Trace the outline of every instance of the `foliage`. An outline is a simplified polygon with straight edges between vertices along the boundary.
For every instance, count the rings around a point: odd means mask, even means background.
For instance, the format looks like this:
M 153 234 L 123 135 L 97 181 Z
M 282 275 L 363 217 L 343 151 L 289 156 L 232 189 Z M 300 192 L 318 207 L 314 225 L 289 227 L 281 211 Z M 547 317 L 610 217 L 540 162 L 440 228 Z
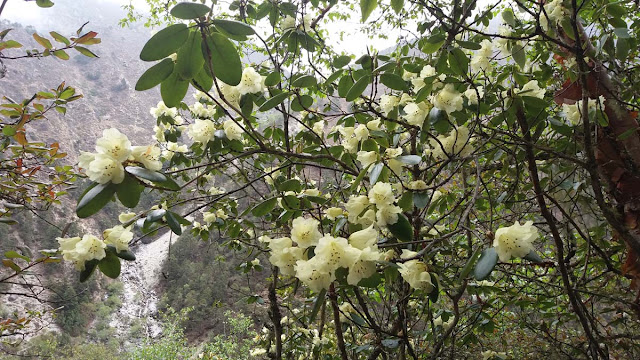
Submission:
M 151 24 L 169 23 L 151 37 L 139 56 L 152 64 L 135 86 L 141 90 L 159 86 L 163 102 L 151 111 L 157 119 L 156 137 L 163 151 L 150 147 L 133 172 L 127 157 L 117 158 L 124 147 L 105 132 L 103 156 L 87 160 L 95 201 L 89 215 L 99 210 L 117 191 L 141 194 L 141 185 L 163 195 L 156 207 L 137 211 L 135 225 L 141 236 L 165 227 L 179 235 L 187 230 L 204 241 L 219 237 L 231 248 L 246 251 L 248 261 L 237 270 L 259 269 L 261 254 L 269 255 L 272 276 L 265 289 L 250 299 L 268 306 L 270 321 L 259 345 L 270 358 L 427 358 L 507 355 L 514 358 L 638 358 L 638 321 L 626 321 L 639 309 L 640 255 L 639 197 L 640 137 L 638 130 L 638 40 L 640 19 L 631 4 L 605 1 L 495 2 L 478 9 L 476 1 L 379 1 L 234 2 L 227 6 L 213 2 L 169 4 L 151 0 Z M 354 15 L 374 34 L 399 28 L 405 36 L 389 53 L 373 50 L 366 54 L 337 53 L 331 46 L 331 27 Z M 264 55 L 259 64 L 243 64 L 239 54 L 252 51 Z M 501 344 L 494 331 L 514 329 L 516 338 Z M 190 88 L 196 89 L 195 102 L 184 99 Z M 183 342 L 179 332 L 167 347 Z M 497 32 L 491 21 L 503 23 Z M 101 168 L 102 160 L 114 166 Z
M 192 356 L 194 349 L 188 347 L 182 326 L 182 323 L 191 309 L 186 307 L 179 312 L 169 309 L 163 315 L 164 322 L 162 337 L 158 340 L 144 345 L 132 351 L 128 358 L 132 360 L 158 360 L 181 359 L 188 359 Z

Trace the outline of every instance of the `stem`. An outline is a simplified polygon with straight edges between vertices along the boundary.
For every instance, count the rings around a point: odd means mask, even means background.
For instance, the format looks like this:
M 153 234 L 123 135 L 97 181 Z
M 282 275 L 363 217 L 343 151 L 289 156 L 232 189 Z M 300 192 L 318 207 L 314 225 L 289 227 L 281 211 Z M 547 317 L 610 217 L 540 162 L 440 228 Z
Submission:
M 333 282 L 330 286 L 328 294 L 331 302 L 333 313 L 335 330 L 337 341 L 338 348 L 341 356 L 341 360 L 349 360 L 348 357 L 344 340 L 340 318 L 340 312 L 339 307 L 337 301 L 337 295 Z

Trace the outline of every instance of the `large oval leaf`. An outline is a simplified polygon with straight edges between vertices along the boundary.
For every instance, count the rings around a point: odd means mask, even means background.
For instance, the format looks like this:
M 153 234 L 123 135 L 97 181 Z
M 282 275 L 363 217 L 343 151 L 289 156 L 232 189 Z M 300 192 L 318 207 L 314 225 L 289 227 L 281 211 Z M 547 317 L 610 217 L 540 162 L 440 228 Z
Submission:
M 161 95 L 162 99 L 167 107 L 177 107 L 180 103 L 186 94 L 189 86 L 189 81 L 181 79 L 178 72 L 174 71 L 170 76 L 161 83 Z
M 106 205 L 111 199 L 116 191 L 116 185 L 110 183 L 105 184 L 97 184 L 87 191 L 78 202 L 76 209 L 77 216 L 81 218 L 86 218 L 96 213 Z
M 261 217 L 269 213 L 275 206 L 277 202 L 277 198 L 270 198 L 259 204 L 254 207 L 251 211 L 252 214 L 257 217 Z
M 211 57 L 211 64 L 216 77 L 217 78 L 229 85 L 235 86 L 239 84 L 242 76 L 242 64 L 236 48 L 230 40 L 223 35 L 218 33 L 212 33 L 207 37 L 207 41 L 204 45 L 203 54 Z
M 396 90 L 405 90 L 407 89 L 407 85 L 405 81 L 398 75 L 391 73 L 385 73 L 380 76 L 380 82 L 391 89 Z
M 213 84 L 213 80 L 204 67 L 193 77 L 192 81 L 191 81 L 195 88 L 202 91 L 208 92 L 212 88 Z
M 408 242 L 413 240 L 413 228 L 409 221 L 403 214 L 399 214 L 397 222 L 393 224 L 388 225 L 388 228 L 393 235 L 399 240 L 404 242 Z
M 154 182 L 162 182 L 167 180 L 166 176 L 160 173 L 140 167 L 133 166 L 129 166 L 125 168 L 127 172 L 140 178 L 148 180 Z
M 283 92 L 274 96 L 262 104 L 259 109 L 261 111 L 267 111 L 277 106 L 290 96 L 291 95 L 287 92 Z
M 137 82 L 135 86 L 135 90 L 142 91 L 150 89 L 161 83 L 163 81 L 173 72 L 174 67 L 174 63 L 170 58 L 166 58 L 150 68 L 144 72 Z
M 204 59 L 202 52 L 201 39 L 200 31 L 191 31 L 187 42 L 180 48 L 175 66 L 175 70 L 183 80 L 191 80 L 199 72 L 203 69 Z
M 346 101 L 352 101 L 359 97 L 364 91 L 369 84 L 370 80 L 369 76 L 365 75 L 355 82 L 355 84 L 350 88 L 345 97 Z
M 118 198 L 123 205 L 128 208 L 134 208 L 138 203 L 140 199 L 142 191 L 144 190 L 144 186 L 143 186 L 135 179 L 130 175 L 126 174 L 123 182 L 117 185 L 116 193 Z
M 98 262 L 98 267 L 102 273 L 110 278 L 115 279 L 120 275 L 121 271 L 121 265 L 120 260 L 113 249 L 113 251 L 107 251 L 106 256 Z
M 244 23 L 236 21 L 230 20 L 218 19 L 211 21 L 214 25 L 232 35 L 239 36 L 247 36 L 255 34 L 254 29 L 250 26 Z
M 484 250 L 481 255 L 475 267 L 474 271 L 474 275 L 475 279 L 479 281 L 483 280 L 489 276 L 498 262 L 498 257 L 497 253 L 493 247 L 491 247 Z
M 194 3 L 183 2 L 178 4 L 172 8 L 170 12 L 172 16 L 178 18 L 187 20 L 194 19 L 204 16 L 211 10 L 208 6 L 202 4 Z
M 174 24 L 158 32 L 149 39 L 143 48 L 140 54 L 140 59 L 144 61 L 154 61 L 162 59 L 178 51 L 178 50 L 187 40 L 189 35 L 189 31 L 186 24 Z

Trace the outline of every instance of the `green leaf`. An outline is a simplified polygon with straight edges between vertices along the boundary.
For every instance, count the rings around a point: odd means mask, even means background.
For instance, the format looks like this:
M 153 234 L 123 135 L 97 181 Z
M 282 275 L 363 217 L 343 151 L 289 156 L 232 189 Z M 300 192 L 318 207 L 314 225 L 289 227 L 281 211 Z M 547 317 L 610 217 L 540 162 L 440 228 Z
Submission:
M 121 272 L 121 265 L 120 260 L 116 254 L 114 250 L 107 252 L 105 257 L 99 261 L 98 266 L 101 272 L 107 276 L 113 279 L 117 278 Z
M 506 24 L 510 25 L 513 28 L 517 27 L 516 26 L 515 17 L 512 9 L 510 8 L 506 8 L 501 14 L 502 18 Z
M 0 223 L 10 225 L 16 225 L 18 222 L 11 218 L 1 217 L 0 218 Z
M 606 6 L 606 10 L 609 14 L 615 18 L 621 18 L 627 14 L 627 12 L 624 7 L 614 3 L 615 4 L 609 4 Z
M 30 258 L 19 253 L 15 251 L 8 251 L 4 253 L 4 255 L 5 257 L 11 259 L 15 258 L 19 258 L 28 262 L 30 261 Z
M 174 17 L 187 20 L 194 19 L 204 16 L 211 11 L 209 7 L 203 4 L 183 2 L 178 4 L 171 9 L 170 14 Z
M 467 55 L 459 48 L 454 48 L 449 52 L 448 57 L 448 62 L 450 67 L 453 72 L 459 75 L 463 75 L 467 73 L 469 62 Z
M 84 282 L 88 280 L 91 276 L 97 266 L 99 261 L 95 259 L 85 262 L 85 268 L 80 274 L 79 278 L 80 282 Z
M 165 215 L 167 222 L 168 225 L 174 234 L 179 235 L 177 236 L 182 235 L 181 221 L 178 219 L 182 218 L 177 214 L 173 212 L 167 211 Z
M 112 198 L 116 191 L 116 185 L 110 183 L 105 184 L 97 184 L 87 191 L 79 200 L 76 209 L 77 216 L 81 218 L 86 218 L 96 213 L 104 207 Z
M 65 37 L 58 33 L 54 31 L 51 31 L 50 34 L 55 40 L 66 45 L 70 45 L 70 41 Z
M 295 111 L 300 111 L 305 110 L 309 108 L 313 105 L 313 99 L 311 96 L 304 94 L 306 95 L 298 96 L 294 97 L 294 98 L 291 103 L 291 109 Z
M 377 6 L 378 4 L 377 0 L 360 0 L 360 5 L 362 17 L 360 21 L 365 22 L 370 15 Z
M 52 1 L 48 0 L 36 0 L 36 3 L 39 7 L 44 8 L 48 8 L 53 6 L 54 4 Z
M 259 110 L 264 112 L 269 110 L 279 105 L 286 99 L 290 96 L 290 93 L 286 92 L 285 92 L 278 94 L 273 96 L 273 97 L 266 101 L 260 106 Z
M 207 47 L 203 51 L 204 54 L 211 56 L 211 64 L 216 77 L 229 85 L 235 86 L 239 84 L 242 76 L 242 64 L 236 48 L 230 40 L 223 35 L 218 33 L 211 33 L 207 38 L 205 45 Z
M 259 217 L 265 216 L 267 214 L 274 208 L 277 202 L 277 198 L 274 197 L 266 200 L 252 208 L 251 212 L 254 216 Z
M 135 86 L 135 90 L 140 91 L 148 90 L 156 86 L 169 77 L 173 71 L 174 67 L 174 63 L 170 58 L 166 58 L 155 65 L 151 67 L 145 71 L 137 82 Z
M 413 201 L 415 206 L 420 209 L 424 208 L 429 202 L 431 198 L 429 194 L 425 192 L 414 192 L 413 195 Z
M 426 54 L 430 54 L 435 52 L 440 49 L 442 45 L 443 45 L 445 40 L 445 36 L 442 34 L 435 34 L 428 38 L 425 43 L 420 50 Z
M 164 209 L 156 209 L 151 211 L 150 211 L 147 215 L 145 219 L 145 223 L 151 223 L 161 221 L 164 216 L 166 215 L 167 211 Z
M 351 62 L 351 57 L 347 55 L 342 55 L 335 58 L 334 59 L 332 65 L 337 68 L 341 68 L 343 67 Z
M 415 155 L 403 155 L 405 156 L 400 156 L 396 159 L 405 164 L 411 165 L 415 165 L 419 164 L 422 160 L 421 156 Z
M 463 48 L 471 50 L 479 50 L 481 49 L 481 45 L 475 42 L 473 42 L 457 40 L 457 44 L 461 46 Z
M 408 242 L 413 240 L 413 228 L 406 216 L 402 214 L 398 214 L 398 220 L 396 223 L 388 225 L 388 228 L 392 234 L 399 240 L 404 242 Z
M 129 173 L 140 178 L 148 180 L 154 182 L 163 182 L 167 180 L 167 177 L 163 174 L 145 168 L 134 166 L 128 166 L 124 169 Z
M 391 6 L 393 10 L 394 10 L 396 14 L 399 14 L 402 9 L 404 5 L 404 0 L 391 0 Z
M 414 205 L 413 198 L 413 193 L 409 191 L 407 191 L 403 193 L 403 194 L 400 198 L 397 203 L 400 208 L 404 211 L 408 212 L 411 211 Z
M 512 48 L 512 56 L 517 65 L 521 68 L 524 68 L 526 64 L 526 56 L 525 47 L 521 45 L 517 44 L 515 44 Z
M 213 78 L 210 76 L 205 67 L 203 67 L 194 77 L 191 82 L 195 88 L 202 91 L 207 92 L 212 88 L 213 84 Z
M 462 270 L 459 277 L 459 282 L 462 282 L 468 275 L 470 273 L 473 266 L 480 255 L 482 251 L 482 248 L 478 247 L 474 252 L 465 265 Z
M 2 130 L 3 135 L 8 136 L 14 136 L 17 132 L 14 126 L 5 125 Z
M 338 84 L 338 95 L 341 97 L 345 97 L 353 85 L 354 83 L 350 76 L 347 74 L 341 78 Z
M 370 77 L 366 75 L 364 76 L 363 76 L 355 82 L 355 84 L 351 87 L 346 95 L 345 99 L 348 101 L 352 101 L 359 97 L 364 91 L 369 84 L 370 82 Z
M 98 58 L 98 55 L 97 55 L 90 50 L 84 47 L 80 46 L 75 46 L 74 49 L 79 52 L 83 55 L 92 58 Z
M 68 54 L 63 50 L 57 50 L 52 52 L 52 54 L 56 57 L 63 60 L 67 60 L 70 58 Z
M 265 86 L 274 86 L 278 84 L 281 80 L 281 76 L 280 72 L 276 71 L 275 71 L 271 73 L 265 78 L 264 84 L 265 82 Z
M 474 272 L 474 276 L 476 280 L 480 281 L 486 279 L 491 273 L 496 265 L 498 261 L 498 257 L 495 248 L 491 247 L 484 250 L 481 255 L 475 267 Z
M 305 88 L 311 87 L 317 85 L 317 81 L 315 77 L 311 75 L 304 75 L 297 78 L 293 81 L 291 85 L 294 87 Z
M 407 90 L 407 85 L 405 81 L 398 75 L 391 73 L 385 73 L 380 76 L 380 82 L 391 89 L 396 90 L 400 90 L 402 91 Z
M 161 95 L 162 99 L 167 107 L 178 107 L 186 94 L 188 90 L 189 86 L 189 81 L 181 79 L 179 73 L 175 70 L 171 75 L 161 82 Z
M 384 167 L 384 164 L 380 162 L 381 163 L 376 163 L 371 169 L 369 178 L 370 180 L 371 185 L 374 185 L 377 181 Z
M 162 59 L 178 51 L 178 50 L 187 40 L 189 36 L 189 30 L 186 24 L 174 24 L 160 31 L 151 37 L 144 46 L 140 54 L 140 59 L 144 61 L 154 61 Z
M 187 41 L 179 50 L 175 66 L 175 70 L 183 80 L 191 80 L 197 73 L 203 69 L 204 59 L 202 52 L 201 36 L 199 31 L 191 31 Z
M 47 49 L 52 49 L 52 45 L 50 41 L 47 39 L 43 37 L 42 37 L 36 33 L 33 33 L 33 38 L 42 46 Z
M 140 199 L 142 191 L 144 190 L 144 186 L 141 185 L 138 181 L 128 174 L 125 175 L 123 182 L 117 185 L 116 193 L 118 198 L 123 205 L 128 208 L 134 208 L 138 203 Z
M 320 309 L 324 303 L 326 298 L 326 289 L 322 289 L 319 293 L 314 303 L 314 305 L 312 310 L 309 316 L 309 323 L 313 323 Z
M 538 254 L 533 250 L 532 250 L 522 259 L 525 259 L 535 263 L 542 263 L 543 261 L 539 254 Z
M 241 36 L 249 36 L 255 34 L 255 30 L 250 26 L 244 23 L 232 20 L 216 19 L 212 21 L 213 25 L 214 25 L 222 29 L 228 33 L 232 35 Z
M 621 140 L 625 140 L 638 131 L 638 129 L 636 128 L 631 128 L 618 135 L 617 138 Z

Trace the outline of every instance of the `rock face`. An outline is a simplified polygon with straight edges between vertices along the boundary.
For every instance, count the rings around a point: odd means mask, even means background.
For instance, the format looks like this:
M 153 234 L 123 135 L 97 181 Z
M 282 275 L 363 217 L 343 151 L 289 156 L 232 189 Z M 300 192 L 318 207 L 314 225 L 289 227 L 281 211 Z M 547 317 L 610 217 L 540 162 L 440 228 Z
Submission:
M 154 241 L 131 248 L 136 255 L 136 262 L 124 262 L 120 279 L 124 285 L 122 299 L 122 305 L 117 312 L 112 315 L 110 326 L 116 329 L 118 335 L 127 335 L 132 322 L 138 319 L 142 322 L 146 337 L 156 338 L 160 333 L 162 329 L 157 318 L 157 306 L 159 298 L 156 289 L 162 277 L 161 271 L 162 265 L 169 253 L 171 245 L 178 238 L 169 231 Z

